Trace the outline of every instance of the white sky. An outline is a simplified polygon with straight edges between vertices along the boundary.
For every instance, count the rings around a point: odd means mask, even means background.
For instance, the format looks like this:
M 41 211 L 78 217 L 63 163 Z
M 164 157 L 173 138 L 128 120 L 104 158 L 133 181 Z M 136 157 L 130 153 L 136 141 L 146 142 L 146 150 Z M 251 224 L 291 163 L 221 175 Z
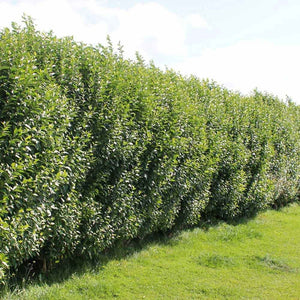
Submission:
M 295 103 L 300 104 L 300 0 L 158 0 L 154 1 L 140 0 L 37 0 L 0 0 L 0 28 L 9 27 L 12 21 L 20 23 L 23 13 L 32 16 L 38 29 L 46 31 L 53 30 L 57 36 L 73 35 L 76 41 L 105 44 L 107 34 L 116 44 L 119 40 L 124 47 L 126 57 L 133 57 L 137 50 L 146 60 L 153 60 L 156 65 L 162 68 L 166 66 L 184 74 L 193 74 L 201 78 L 210 78 L 227 87 L 245 93 L 251 92 L 255 88 L 277 95 L 284 100 L 288 95 Z

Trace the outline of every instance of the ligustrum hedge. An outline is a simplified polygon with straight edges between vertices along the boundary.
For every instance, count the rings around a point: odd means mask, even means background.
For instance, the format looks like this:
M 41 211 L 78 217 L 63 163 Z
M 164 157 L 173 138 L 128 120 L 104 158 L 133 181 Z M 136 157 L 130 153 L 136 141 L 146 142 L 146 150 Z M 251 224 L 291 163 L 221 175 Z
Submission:
M 80 255 L 94 255 L 118 242 L 142 237 L 152 232 L 168 230 L 175 226 L 191 226 L 203 218 L 231 219 L 250 215 L 269 206 L 277 207 L 299 199 L 300 153 L 300 108 L 290 100 L 285 103 L 273 96 L 255 91 L 249 97 L 230 91 L 214 82 L 183 76 L 171 70 L 162 71 L 153 64 L 146 64 L 140 56 L 133 61 L 124 58 L 121 46 L 116 52 L 108 40 L 108 46 L 92 46 L 76 42 L 71 38 L 58 38 L 51 33 L 42 33 L 36 30 L 31 18 L 25 18 L 23 27 L 13 23 L 11 29 L 3 28 L 0 34 L 0 262 L 0 277 L 3 283 L 29 261 L 42 262 L 43 268 L 48 270 L 54 262 Z

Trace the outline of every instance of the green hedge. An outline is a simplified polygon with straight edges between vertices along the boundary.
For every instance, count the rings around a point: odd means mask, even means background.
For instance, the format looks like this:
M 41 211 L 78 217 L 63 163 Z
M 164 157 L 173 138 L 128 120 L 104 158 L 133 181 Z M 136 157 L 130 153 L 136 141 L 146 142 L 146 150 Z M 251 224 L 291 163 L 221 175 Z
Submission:
M 169 230 L 175 226 L 189 226 L 198 223 L 201 218 L 219 218 L 225 220 L 246 216 L 270 206 L 278 207 L 299 198 L 300 150 L 300 108 L 291 101 L 284 103 L 275 97 L 255 91 L 251 96 L 244 96 L 226 89 L 213 82 L 192 77 L 184 77 L 171 70 L 163 71 L 151 64 L 147 66 L 140 56 L 133 61 L 123 58 L 121 46 L 116 53 L 108 40 L 108 47 L 79 44 L 71 38 L 57 38 L 51 33 L 42 33 L 36 30 L 30 18 L 26 18 L 24 27 L 13 24 L 12 29 L 4 28 L 0 34 L 0 202 L 0 281 L 12 276 L 23 265 L 33 260 L 42 262 L 45 269 L 55 262 L 78 255 L 93 256 L 117 242 L 144 236 L 152 232 Z

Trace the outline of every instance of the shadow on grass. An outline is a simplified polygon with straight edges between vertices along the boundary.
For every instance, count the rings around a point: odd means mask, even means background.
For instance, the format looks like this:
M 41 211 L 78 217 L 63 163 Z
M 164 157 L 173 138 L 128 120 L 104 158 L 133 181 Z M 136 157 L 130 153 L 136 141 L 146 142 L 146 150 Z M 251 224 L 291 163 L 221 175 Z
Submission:
M 174 230 L 166 232 L 157 232 L 140 239 L 136 238 L 129 241 L 118 242 L 111 248 L 99 253 L 99 254 L 91 259 L 88 255 L 74 257 L 71 259 L 65 259 L 51 267 L 53 268 L 46 272 L 42 272 L 42 264 L 38 263 L 34 260 L 24 263 L 18 270 L 5 286 L 0 287 L 0 298 L 10 292 L 15 293 L 31 285 L 51 285 L 64 282 L 75 275 L 80 276 L 88 272 L 91 273 L 96 273 L 101 271 L 111 260 L 121 260 L 131 256 L 154 245 L 164 245 L 175 244 L 171 241 L 180 234 L 180 230 Z
M 196 225 L 188 227 L 176 226 L 173 229 L 166 232 L 157 232 L 149 235 L 142 239 L 137 238 L 129 241 L 116 243 L 113 247 L 102 252 L 91 260 L 88 256 L 78 256 L 71 259 L 67 259 L 55 264 L 51 270 L 45 273 L 41 272 L 42 268 L 37 266 L 33 267 L 32 264 L 24 264 L 15 275 L 2 290 L 2 295 L 9 292 L 16 292 L 29 286 L 30 285 L 50 285 L 63 282 L 75 275 L 80 276 L 88 272 L 91 273 L 96 273 L 101 271 L 111 260 L 120 260 L 124 259 L 149 248 L 156 245 L 176 245 L 180 240 L 180 235 L 184 229 L 191 231 L 197 228 L 206 231 L 221 224 L 226 224 L 229 226 L 236 226 L 247 223 L 256 217 L 257 213 L 250 216 L 225 221 L 220 219 L 204 219 Z

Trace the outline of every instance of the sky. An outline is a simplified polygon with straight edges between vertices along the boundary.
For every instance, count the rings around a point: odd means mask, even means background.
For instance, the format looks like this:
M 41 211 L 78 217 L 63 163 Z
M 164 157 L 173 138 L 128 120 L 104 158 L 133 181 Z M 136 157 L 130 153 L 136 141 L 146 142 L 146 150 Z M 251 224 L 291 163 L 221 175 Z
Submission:
M 26 14 L 33 18 L 38 30 L 45 31 L 52 30 L 58 37 L 73 36 L 76 41 L 91 44 L 106 44 L 106 38 L 108 34 L 114 44 L 121 43 L 126 57 L 133 59 L 137 51 L 147 62 L 152 61 L 160 68 L 171 68 L 184 75 L 193 75 L 203 79 L 211 79 L 227 88 L 246 94 L 251 93 L 255 89 L 275 95 L 284 101 L 288 98 L 300 105 L 300 0 L 149 0 L 119 0 L 0 0 L 0 28 L 10 27 L 11 22 L 21 23 L 22 15 Z

